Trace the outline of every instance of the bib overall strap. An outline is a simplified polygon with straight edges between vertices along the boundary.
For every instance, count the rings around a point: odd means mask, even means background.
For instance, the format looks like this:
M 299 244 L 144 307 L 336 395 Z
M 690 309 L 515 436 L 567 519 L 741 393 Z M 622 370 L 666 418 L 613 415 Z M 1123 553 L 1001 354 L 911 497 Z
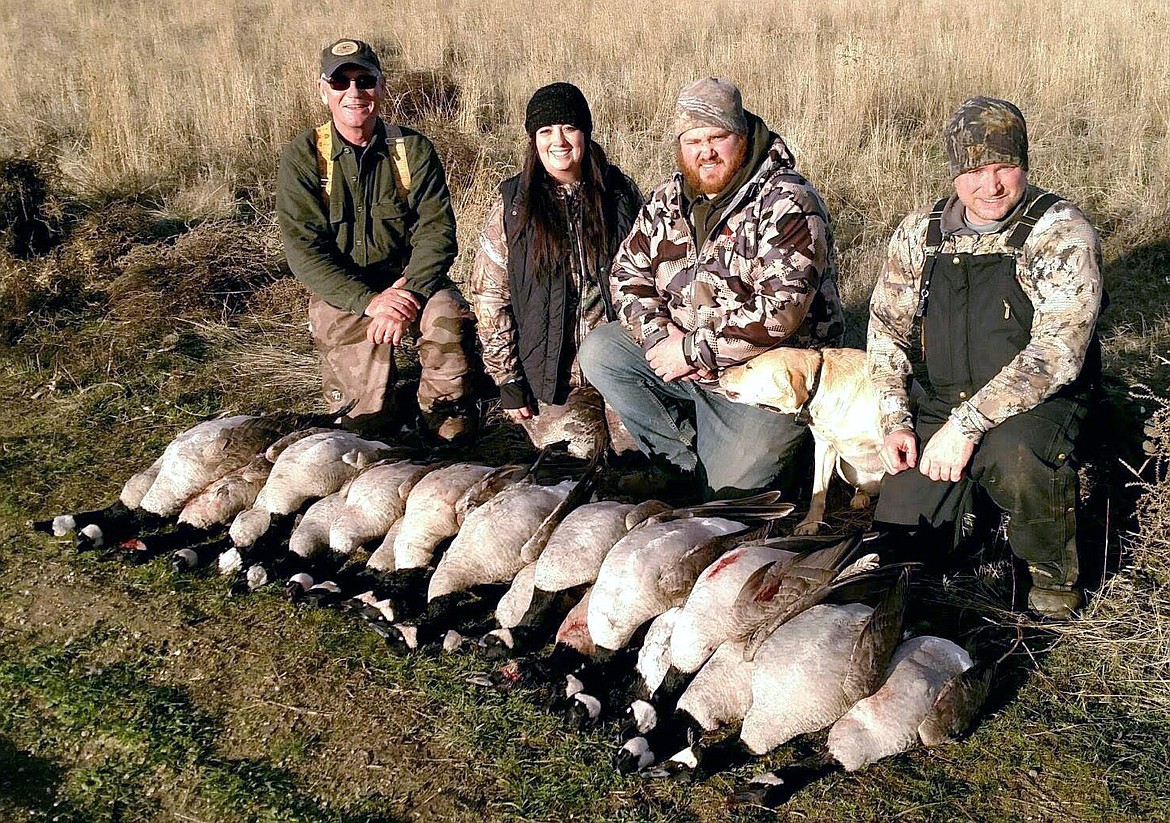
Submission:
M 1052 193 L 1046 193 L 1036 198 L 1027 208 L 1015 226 L 1006 242 L 1007 246 L 1014 249 L 1021 249 L 1038 222 L 1055 203 L 1059 202 L 1064 198 Z
M 928 218 L 925 245 L 926 260 L 921 280 L 918 306 L 915 313 L 915 318 L 922 318 L 925 314 L 929 292 L 935 256 L 942 243 L 943 238 L 941 224 L 943 212 L 951 198 L 945 197 L 936 202 Z

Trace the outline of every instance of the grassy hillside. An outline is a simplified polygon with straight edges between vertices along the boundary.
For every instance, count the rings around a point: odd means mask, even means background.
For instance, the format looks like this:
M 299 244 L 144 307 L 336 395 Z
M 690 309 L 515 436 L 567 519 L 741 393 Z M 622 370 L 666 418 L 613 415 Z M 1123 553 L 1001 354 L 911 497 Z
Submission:
M 497 182 L 516 167 L 525 101 L 535 87 L 561 78 L 579 84 L 591 101 L 600 143 L 646 191 L 671 168 L 668 125 L 676 89 L 701 74 L 724 74 L 741 84 L 746 104 L 786 138 L 833 210 L 853 344 L 863 341 L 864 307 L 893 228 L 906 211 L 946 190 L 941 124 L 963 97 L 986 93 L 1014 100 L 1029 118 L 1034 180 L 1080 203 L 1102 231 L 1111 308 L 1101 323 L 1110 395 L 1088 481 L 1089 537 L 1107 579 L 1082 621 L 1056 632 L 1025 625 L 1025 643 L 1007 665 L 1003 693 L 969 741 L 820 783 L 779 817 L 819 820 L 1163 820 L 1170 725 L 1170 545 L 1170 369 L 1170 55 L 1170 13 L 1153 0 L 959 4 L 930 0 L 776 2 L 601 0 L 558 9 L 505 0 L 343 5 L 293 1 L 32 0 L 0 5 L 0 81 L 0 401 L 0 820 L 722 820 L 727 778 L 687 787 L 619 779 L 609 767 L 613 729 L 577 736 L 523 695 L 481 694 L 461 681 L 488 665 L 477 658 L 398 658 L 341 616 L 292 607 L 272 596 L 230 599 L 220 579 L 174 579 L 160 568 L 108 565 L 27 531 L 27 518 L 103 504 L 179 430 L 218 410 L 311 409 L 317 402 L 315 365 L 304 325 L 305 291 L 288 277 L 271 213 L 276 157 L 286 139 L 325 118 L 313 87 L 320 47 L 343 34 L 369 40 L 385 55 L 393 92 L 388 115 L 430 134 L 443 154 L 455 197 L 462 252 L 454 274 L 461 283 Z M 978 573 L 938 582 L 924 602 L 973 603 L 988 589 L 1011 586 L 995 557 Z M 980 604 L 981 641 L 1014 637 L 1014 617 Z M 776 820 L 775 814 L 746 810 L 731 819 Z

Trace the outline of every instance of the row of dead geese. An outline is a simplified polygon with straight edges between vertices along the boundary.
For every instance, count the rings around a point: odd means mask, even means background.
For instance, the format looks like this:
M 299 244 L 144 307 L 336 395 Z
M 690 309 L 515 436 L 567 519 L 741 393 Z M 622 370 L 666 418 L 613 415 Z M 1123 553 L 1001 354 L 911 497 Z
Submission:
M 793 511 L 774 496 L 677 509 L 660 502 L 590 501 L 598 466 L 590 463 L 582 476 L 551 482 L 540 465 L 494 467 L 467 462 L 423 463 L 306 415 L 229 416 L 200 423 L 177 436 L 153 464 L 126 482 L 117 504 L 32 525 L 61 537 L 73 532 L 79 547 L 102 548 L 140 559 L 168 553 L 176 573 L 216 563 L 241 592 L 282 580 L 290 597 L 340 604 L 357 613 L 395 649 L 454 649 L 480 632 L 489 658 L 508 661 L 478 683 L 507 688 L 517 682 L 543 688 L 578 725 L 622 715 L 622 744 L 613 758 L 619 771 L 653 776 L 705 774 L 751 755 L 763 755 L 797 736 L 830 727 L 826 751 L 742 786 L 731 800 L 774 805 L 817 776 L 837 767 L 851 771 L 919 744 L 934 746 L 964 731 L 978 714 L 989 687 L 993 664 L 974 666 L 968 652 L 940 636 L 901 637 L 909 568 L 882 563 L 859 536 L 768 537 L 769 523 Z

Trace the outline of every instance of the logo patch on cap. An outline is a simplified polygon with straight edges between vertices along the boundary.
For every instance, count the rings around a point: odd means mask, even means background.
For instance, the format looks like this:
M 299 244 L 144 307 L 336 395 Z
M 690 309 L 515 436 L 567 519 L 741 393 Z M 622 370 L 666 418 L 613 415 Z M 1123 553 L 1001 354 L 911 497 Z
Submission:
M 331 53 L 336 56 L 347 56 L 356 53 L 360 47 L 353 41 L 342 41 L 333 46 Z

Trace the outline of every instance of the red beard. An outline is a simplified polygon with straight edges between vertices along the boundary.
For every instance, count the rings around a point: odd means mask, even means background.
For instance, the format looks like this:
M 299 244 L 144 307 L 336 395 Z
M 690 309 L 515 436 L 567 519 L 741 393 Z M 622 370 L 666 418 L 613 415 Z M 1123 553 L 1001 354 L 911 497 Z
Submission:
M 729 156 L 720 155 L 721 163 L 716 167 L 717 176 L 706 181 L 701 179 L 697 162 L 689 165 L 684 158 L 681 146 L 677 144 L 675 148 L 677 166 L 690 186 L 702 194 L 710 196 L 716 195 L 723 191 L 726 186 L 740 169 L 745 161 L 747 149 L 747 141 L 742 141 L 734 153 Z

